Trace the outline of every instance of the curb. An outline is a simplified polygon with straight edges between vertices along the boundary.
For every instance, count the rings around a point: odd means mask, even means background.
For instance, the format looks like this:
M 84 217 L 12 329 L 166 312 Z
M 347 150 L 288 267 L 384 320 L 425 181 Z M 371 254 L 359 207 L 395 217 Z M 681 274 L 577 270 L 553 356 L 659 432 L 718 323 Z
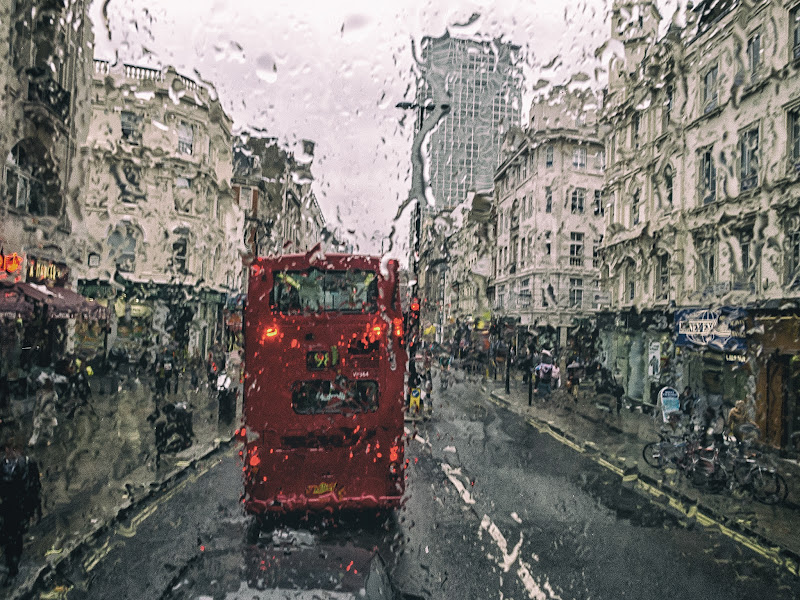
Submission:
M 625 470 L 623 482 L 630 478 L 635 478 L 677 500 L 687 506 L 700 510 L 720 526 L 731 530 L 754 541 L 764 547 L 770 549 L 770 552 L 758 552 L 787 569 L 795 575 L 800 577 L 800 553 L 781 546 L 773 541 L 763 534 L 705 504 L 701 498 L 695 499 L 689 497 L 679 490 L 661 480 L 641 472 L 637 466 Z M 617 458 L 606 453 L 594 444 L 579 440 L 569 432 L 535 416 L 526 416 L 542 426 L 548 428 L 577 446 L 585 449 L 589 453 L 599 456 L 605 461 L 612 462 Z M 494 399 L 510 408 L 512 404 L 509 400 L 495 390 L 489 393 Z M 634 484 L 634 491 L 642 493 Z M 601 422 L 589 419 L 597 424 L 605 424 Z M 735 541 L 744 542 L 738 536 Z M 759 551 L 751 546 L 754 551 Z
M 146 493 L 137 498 L 130 499 L 116 509 L 115 514 L 105 522 L 97 524 L 92 530 L 81 537 L 67 544 L 58 553 L 57 557 L 52 560 L 44 559 L 44 563 L 31 574 L 26 581 L 19 585 L 13 595 L 9 597 L 13 600 L 33 600 L 35 591 L 46 579 L 49 575 L 57 570 L 60 565 L 71 559 L 81 551 L 89 544 L 109 530 L 112 526 L 122 520 L 134 509 L 153 497 L 158 492 L 174 482 L 183 474 L 193 468 L 198 462 L 206 459 L 223 449 L 228 448 L 236 438 L 232 434 L 230 437 L 215 439 L 209 448 L 199 455 L 190 459 L 185 466 L 176 468 L 171 471 L 159 482 L 153 482 Z

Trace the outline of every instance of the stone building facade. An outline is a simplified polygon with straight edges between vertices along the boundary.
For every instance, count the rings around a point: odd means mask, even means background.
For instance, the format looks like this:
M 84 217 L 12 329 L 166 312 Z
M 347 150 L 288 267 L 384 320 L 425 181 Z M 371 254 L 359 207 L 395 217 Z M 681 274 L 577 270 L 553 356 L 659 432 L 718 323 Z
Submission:
M 630 398 L 652 405 L 661 386 L 690 387 L 703 404 L 726 407 L 744 397 L 767 442 L 787 448 L 800 428 L 799 359 L 800 316 L 798 312 L 800 251 L 800 3 L 768 0 L 757 2 L 701 2 L 690 12 L 685 28 L 672 27 L 658 39 L 659 13 L 651 2 L 614 2 L 612 34 L 625 51 L 611 62 L 604 121 L 609 127 L 605 194 L 608 200 L 603 274 L 610 296 L 603 337 L 605 360 L 622 381 Z
M 598 305 L 600 276 L 598 250 L 604 235 L 604 202 L 602 197 L 604 158 L 604 147 L 599 136 L 596 114 L 597 100 L 591 95 L 555 89 L 551 95 L 533 103 L 529 128 L 507 137 L 507 156 L 494 175 L 496 243 L 491 261 L 491 275 L 488 293 L 493 300 L 493 313 L 497 318 L 512 318 L 525 330 L 536 334 L 541 345 L 550 349 L 565 348 L 569 332 L 594 315 Z
M 87 15 L 89 1 L 20 0 L 0 4 L 0 113 L 0 151 L 5 158 L 0 189 L 0 281 L 11 286 L 28 283 L 41 287 L 35 310 L 4 311 L 0 321 L 1 356 L 0 375 L 6 375 L 9 367 L 46 365 L 71 349 L 70 331 L 74 328 L 77 304 L 75 268 L 80 259 L 70 241 L 79 215 L 78 194 L 83 165 L 78 150 L 86 138 L 91 112 L 89 97 L 92 63 L 92 27 Z M 64 299 L 62 310 L 47 309 L 48 298 Z M 33 295 L 30 287 L 18 286 Z M 13 296 L 15 292 L 9 287 L 4 290 Z
M 231 193 L 232 159 L 232 123 L 212 89 L 168 68 L 161 70 L 95 60 L 91 100 L 93 115 L 89 135 L 81 150 L 87 163 L 82 184 L 82 221 L 74 236 L 75 251 L 81 254 L 79 273 L 82 294 L 113 305 L 114 318 L 107 346 L 123 348 L 136 355 L 144 351 L 154 357 L 166 347 L 191 355 L 205 356 L 212 344 L 224 341 L 223 312 L 228 298 L 241 290 L 244 218 Z

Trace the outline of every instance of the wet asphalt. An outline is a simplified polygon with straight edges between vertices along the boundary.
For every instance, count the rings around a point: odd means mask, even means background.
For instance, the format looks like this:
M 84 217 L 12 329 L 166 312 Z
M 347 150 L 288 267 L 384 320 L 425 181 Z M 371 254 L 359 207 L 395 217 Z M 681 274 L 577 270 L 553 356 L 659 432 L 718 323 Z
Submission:
M 67 591 L 67 598 L 195 599 L 200 598 L 260 598 L 258 590 L 330 590 L 358 597 L 371 556 L 377 550 L 386 560 L 396 586 L 424 598 L 684 598 L 800 598 L 800 580 L 736 542 L 674 514 L 620 484 L 619 478 L 551 437 L 538 433 L 518 416 L 489 402 L 479 383 L 462 381 L 442 392 L 435 386 L 434 413 L 429 421 L 406 424 L 409 429 L 407 498 L 404 507 L 385 521 L 345 517 L 338 521 L 289 522 L 268 531 L 256 531 L 240 510 L 241 476 L 235 447 L 209 460 L 135 511 L 59 572 L 51 587 Z

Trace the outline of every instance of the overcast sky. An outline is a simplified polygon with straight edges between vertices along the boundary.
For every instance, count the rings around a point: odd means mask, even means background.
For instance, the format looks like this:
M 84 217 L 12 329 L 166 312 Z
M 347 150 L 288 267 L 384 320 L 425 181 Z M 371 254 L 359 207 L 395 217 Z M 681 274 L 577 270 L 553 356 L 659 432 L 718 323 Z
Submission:
M 362 252 L 376 252 L 389 247 L 388 235 L 393 224 L 397 227 L 392 254 L 406 261 L 409 213 L 394 221 L 398 207 L 408 194 L 413 124 L 395 104 L 414 97 L 415 75 L 412 45 L 427 35 L 438 37 L 449 29 L 453 35 L 501 39 L 521 46 L 527 58 L 525 116 L 536 82 L 565 83 L 576 71 L 584 71 L 594 86 L 605 81 L 592 54 L 609 37 L 607 0 L 498 0 L 492 1 L 414 0 L 385 3 L 372 0 L 350 0 L 340 3 L 323 0 L 96 0 L 92 9 L 97 58 L 154 66 L 174 65 L 180 72 L 214 83 L 225 108 L 233 116 L 237 131 L 246 130 L 276 137 L 290 148 L 302 139 L 315 140 L 314 188 L 328 225 L 355 232 L 352 238 Z M 474 14 L 481 15 L 468 26 L 458 27 Z M 101 14 L 105 2 L 108 30 Z

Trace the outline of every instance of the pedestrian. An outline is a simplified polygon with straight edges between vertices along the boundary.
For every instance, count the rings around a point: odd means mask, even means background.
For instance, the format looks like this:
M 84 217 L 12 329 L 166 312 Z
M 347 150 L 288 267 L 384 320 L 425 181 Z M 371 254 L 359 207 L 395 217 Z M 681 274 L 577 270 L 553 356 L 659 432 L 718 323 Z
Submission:
M 57 410 L 58 396 L 55 390 L 54 383 L 51 377 L 46 376 L 36 394 L 33 422 L 33 431 L 28 443 L 29 446 L 33 447 L 37 445 L 41 438 L 49 446 L 52 441 L 54 429 L 58 424 L 57 415 Z
M 554 390 L 560 388 L 560 369 L 555 362 L 552 367 L 552 379 L 553 384 L 552 386 Z
M 712 406 L 708 406 L 704 413 L 702 424 L 701 439 L 704 446 L 714 445 L 722 450 L 723 446 L 724 437 L 723 435 L 725 422 L 720 411 L 719 414 Z
M 550 352 L 543 349 L 540 364 L 536 367 L 537 387 L 536 391 L 538 395 L 544 398 L 548 397 L 552 389 L 553 377 L 553 371 L 552 356 Z
M 4 444 L 4 452 L 0 466 L 0 545 L 3 549 L 7 571 L 3 584 L 8 586 L 18 573 L 23 549 L 23 537 L 31 518 L 41 519 L 40 475 L 37 464 L 22 451 L 17 440 L 10 438 Z
M 749 419 L 746 400 L 740 399 L 730 411 L 727 418 L 726 423 L 729 433 L 735 437 L 738 442 L 743 442 L 745 435 L 745 426 L 751 424 Z
M 167 390 L 167 373 L 165 365 L 160 359 L 156 364 L 155 373 L 155 394 L 156 398 L 164 398 Z
M 691 419 L 695 404 L 696 399 L 690 386 L 686 386 L 679 398 L 681 412 L 690 419 Z

